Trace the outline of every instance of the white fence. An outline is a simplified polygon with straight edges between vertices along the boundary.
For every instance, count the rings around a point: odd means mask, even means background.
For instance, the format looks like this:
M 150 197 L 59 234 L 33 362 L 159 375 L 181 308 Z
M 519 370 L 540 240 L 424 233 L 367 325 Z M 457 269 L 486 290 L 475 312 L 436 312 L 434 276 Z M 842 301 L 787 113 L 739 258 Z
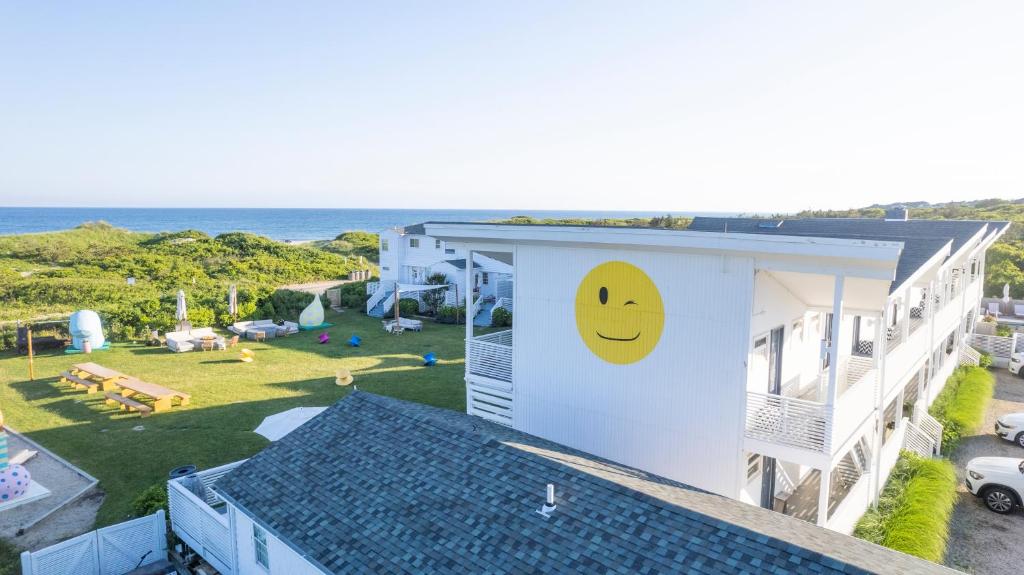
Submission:
M 222 574 L 230 575 L 234 573 L 231 532 L 224 503 L 210 487 L 221 477 L 242 463 L 240 461 L 201 472 L 194 476 L 168 481 L 168 498 L 170 509 L 172 531 Z
M 164 511 L 160 510 L 152 515 L 118 524 L 87 533 L 35 552 L 25 552 L 21 553 L 22 575 L 121 575 L 139 567 L 167 559 L 166 519 Z
M 993 365 L 997 367 L 1008 367 L 1010 356 L 1014 349 L 1016 335 L 1009 337 L 990 335 L 976 334 L 971 337 L 970 345 L 977 350 L 991 356 L 993 361 Z
M 503 331 L 472 338 L 468 342 L 468 350 L 467 361 L 469 374 L 509 383 L 512 383 L 512 330 Z

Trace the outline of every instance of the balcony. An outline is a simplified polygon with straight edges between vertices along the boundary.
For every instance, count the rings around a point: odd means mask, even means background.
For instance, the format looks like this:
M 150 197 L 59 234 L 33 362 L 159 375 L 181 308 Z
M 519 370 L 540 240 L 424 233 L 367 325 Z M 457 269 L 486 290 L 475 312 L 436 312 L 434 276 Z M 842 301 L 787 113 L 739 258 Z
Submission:
M 222 574 L 234 575 L 232 548 L 232 537 L 228 520 L 226 503 L 211 489 L 217 480 L 244 462 L 240 461 L 200 472 L 193 475 L 168 481 L 168 501 L 170 510 L 171 528 L 175 534 Z
M 512 357 L 512 330 L 506 330 L 471 338 L 467 343 L 467 412 L 504 425 L 512 425 L 513 406 Z
M 782 446 L 795 448 L 829 456 L 837 449 L 845 445 L 870 416 L 875 407 L 875 393 L 878 375 L 869 358 L 848 357 L 843 359 L 838 367 L 837 394 L 838 398 L 831 408 L 824 401 L 827 391 L 828 373 L 824 373 L 813 379 L 811 384 L 803 388 L 792 386 L 782 394 L 747 392 L 745 436 L 749 439 Z

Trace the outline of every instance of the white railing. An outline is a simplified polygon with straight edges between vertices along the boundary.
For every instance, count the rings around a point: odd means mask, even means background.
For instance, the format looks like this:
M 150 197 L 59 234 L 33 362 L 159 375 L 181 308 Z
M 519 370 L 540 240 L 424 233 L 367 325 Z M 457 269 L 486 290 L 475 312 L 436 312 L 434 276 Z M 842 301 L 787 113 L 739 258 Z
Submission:
M 468 384 L 468 401 L 467 412 L 472 415 L 476 415 L 503 425 L 512 426 L 513 399 L 511 390 L 500 389 L 496 386 L 487 385 L 470 378 Z
M 914 424 L 931 439 L 933 444 L 934 456 L 940 453 L 943 435 L 943 426 L 937 419 L 932 416 L 920 404 L 915 408 L 914 417 Z
M 876 409 L 875 401 L 877 386 L 877 370 L 872 368 L 863 373 L 838 399 L 833 417 L 833 426 L 832 435 L 835 447 L 839 448 L 858 432 L 858 431 L 872 415 Z
M 936 445 L 932 438 L 919 426 L 908 420 L 905 424 L 907 427 L 904 437 L 903 449 L 911 452 L 926 458 L 932 457 L 936 451 Z
M 495 305 L 491 308 L 490 313 L 490 320 L 493 325 L 494 312 L 498 309 L 504 309 L 510 313 L 514 312 L 513 311 L 513 302 L 511 298 L 504 297 L 500 297 L 495 301 Z
M 511 384 L 512 380 L 512 329 L 472 338 L 468 341 L 467 360 L 467 371 L 469 375 L 473 375 Z
M 473 320 L 479 312 L 483 302 L 483 296 L 481 296 L 476 299 L 472 301 L 471 307 L 469 315 L 469 321 Z
M 168 481 L 168 498 L 172 530 L 201 556 L 220 572 L 229 575 L 235 574 L 232 551 L 232 537 L 223 502 L 211 488 L 215 481 L 244 462 L 239 461 L 198 473 L 196 475 Z
M 393 294 L 386 283 L 391 284 L 395 282 L 387 282 L 381 281 L 368 300 L 366 304 L 366 312 L 368 313 L 372 310 L 386 297 Z
M 962 341 L 960 342 L 960 366 L 980 366 L 980 353 L 976 350 Z
M 815 451 L 822 453 L 828 453 L 831 446 L 830 436 L 831 426 L 830 416 L 825 404 L 791 397 L 755 392 L 748 392 L 746 406 L 746 428 L 745 433 L 748 438 Z

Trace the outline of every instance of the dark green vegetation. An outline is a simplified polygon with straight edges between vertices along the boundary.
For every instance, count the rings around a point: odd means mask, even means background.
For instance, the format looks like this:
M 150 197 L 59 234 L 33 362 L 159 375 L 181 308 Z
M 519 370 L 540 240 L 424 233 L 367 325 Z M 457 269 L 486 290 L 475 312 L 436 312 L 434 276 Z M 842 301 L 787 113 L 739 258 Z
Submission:
M 493 313 L 491 327 L 512 327 L 513 316 L 512 313 L 503 308 L 496 308 Z
M 141 336 L 147 327 L 164 331 L 173 327 L 177 289 L 185 289 L 191 323 L 197 326 L 230 324 L 227 299 L 228 286 L 233 283 L 238 285 L 239 319 L 246 319 L 262 313 L 280 319 L 293 319 L 297 303 L 286 294 L 270 299 L 278 285 L 341 278 L 359 265 L 357 259 L 322 249 L 284 244 L 254 234 L 228 233 L 212 238 L 198 231 L 154 234 L 133 233 L 98 222 L 62 232 L 0 237 L 0 320 L 30 319 L 49 314 L 64 314 L 83 308 L 97 310 L 105 322 L 108 338 L 123 341 Z M 129 277 L 136 278 L 134 287 L 126 284 Z
M 328 241 L 312 242 L 315 247 L 332 253 L 357 258 L 361 257 L 370 262 L 377 262 L 379 253 L 378 248 L 379 239 L 376 233 L 355 231 L 342 233 L 333 240 Z
M 584 225 L 622 227 L 634 227 L 680 229 L 684 229 L 689 226 L 692 218 L 674 216 L 669 214 L 650 218 L 602 219 L 593 219 L 575 218 L 559 219 L 545 218 L 541 219 L 528 216 L 517 216 L 504 220 L 500 220 L 494 223 L 545 225 Z
M 949 522 L 956 500 L 957 479 L 952 463 L 943 459 L 926 459 L 908 452 L 903 452 L 888 480 L 879 500 L 877 508 L 869 510 L 859 521 L 854 532 L 854 536 L 937 563 L 943 560 L 949 531 Z
M 15 575 L 21 573 L 20 564 L 20 555 L 17 549 L 11 544 L 4 540 L 0 539 L 0 575 Z
M 37 381 L 28 381 L 26 357 L 0 351 L 0 399 L 7 423 L 97 477 L 106 495 L 97 521 L 100 526 L 121 521 L 132 514 L 132 503 L 146 489 L 163 481 L 171 469 L 186 463 L 208 468 L 251 456 L 269 443 L 252 431 L 266 416 L 297 406 L 328 406 L 347 394 L 351 388 L 334 385 L 338 368 L 350 369 L 358 389 L 450 409 L 465 410 L 463 326 L 427 323 L 422 332 L 393 336 L 383 331 L 378 319 L 350 311 L 338 314 L 328 310 L 330 344 L 318 344 L 319 330 L 257 343 L 247 341 L 229 351 L 172 353 L 165 348 L 152 348 L 137 344 L 115 344 L 110 351 L 97 352 L 87 359 L 56 353 L 41 353 L 36 359 Z M 74 363 L 87 360 L 192 395 L 190 405 L 141 419 L 137 414 L 125 414 L 105 405 L 101 394 L 88 395 L 57 383 L 57 375 Z M 237 361 L 240 346 L 255 350 L 256 360 L 248 364 Z M 433 351 L 440 360 L 435 367 L 423 367 L 422 356 Z M 343 343 L 354 333 L 364 338 L 361 348 L 350 348 Z M 144 497 L 145 508 L 158 502 Z M 142 424 L 144 431 L 132 430 Z
M 979 367 L 961 367 L 954 372 L 928 411 L 943 425 L 943 451 L 949 453 L 955 448 L 962 436 L 976 430 L 984 420 L 985 411 L 994 393 L 995 378 L 987 369 Z

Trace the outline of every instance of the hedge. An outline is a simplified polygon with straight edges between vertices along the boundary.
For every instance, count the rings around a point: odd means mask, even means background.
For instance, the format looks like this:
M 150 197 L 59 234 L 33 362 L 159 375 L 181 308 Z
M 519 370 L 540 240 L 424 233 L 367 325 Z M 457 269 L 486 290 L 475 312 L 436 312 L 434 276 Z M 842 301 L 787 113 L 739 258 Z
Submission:
M 957 480 L 954 467 L 948 460 L 923 458 L 912 453 L 903 451 L 880 497 L 877 508 L 869 510 L 859 521 L 854 531 L 856 537 L 934 562 L 941 562 L 944 556 L 949 533 L 949 523 L 956 501 Z
M 980 367 L 960 367 L 953 373 L 931 407 L 929 411 L 943 426 L 943 451 L 950 452 L 957 444 L 963 435 L 974 431 L 983 423 L 986 409 L 993 395 L 995 378 L 988 370 Z

